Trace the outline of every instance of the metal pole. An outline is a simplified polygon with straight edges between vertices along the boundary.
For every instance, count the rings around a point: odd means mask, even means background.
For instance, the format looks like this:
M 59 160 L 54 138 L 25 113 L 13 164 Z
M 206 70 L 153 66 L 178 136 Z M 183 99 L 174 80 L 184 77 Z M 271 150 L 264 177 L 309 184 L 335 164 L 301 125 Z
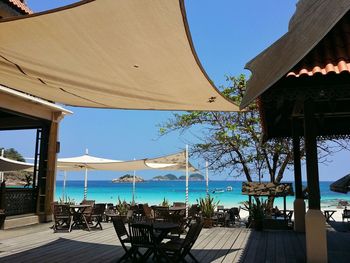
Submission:
M 2 172 L 0 172 L 0 183 L 2 183 L 4 179 L 4 173 Z M 4 149 L 2 149 L 1 152 L 1 157 L 4 157 Z
M 64 171 L 64 176 L 63 185 L 63 189 L 62 194 L 63 192 L 62 196 L 63 194 L 62 198 L 62 201 L 65 202 L 66 190 L 66 181 L 67 173 L 68 172 Z
M 209 195 L 209 181 L 208 166 L 208 161 L 206 161 L 206 194 Z
M 89 169 L 85 168 L 85 176 L 84 180 L 85 178 L 84 183 L 84 200 L 88 199 L 87 198 L 87 182 L 88 170 Z
M 188 190 L 189 173 L 188 155 L 188 145 L 186 145 L 186 202 L 185 200 L 186 206 L 186 219 L 188 216 L 188 205 L 189 207 L 188 200 L 188 192 L 189 188 Z
M 133 182 L 132 197 L 132 202 L 134 206 L 135 203 L 135 197 L 136 183 L 136 172 L 134 169 L 133 178 Z

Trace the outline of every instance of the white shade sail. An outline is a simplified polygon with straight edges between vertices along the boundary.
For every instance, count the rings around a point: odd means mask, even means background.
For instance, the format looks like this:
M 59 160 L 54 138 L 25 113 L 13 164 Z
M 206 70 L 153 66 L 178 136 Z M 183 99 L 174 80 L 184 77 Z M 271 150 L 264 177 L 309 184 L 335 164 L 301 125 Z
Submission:
M 23 162 L 17 161 L 7 158 L 0 156 L 0 172 L 21 171 L 19 170 L 33 171 L 34 165 L 34 164 Z
M 188 26 L 183 0 L 125 0 L 121 1 L 111 0 L 85 0 L 67 7 L 27 16 L 21 18 L 5 19 L 0 22 L 0 84 L 52 101 L 74 106 L 103 108 L 181 110 L 238 111 L 238 107 L 223 97 L 207 76 L 195 52 Z

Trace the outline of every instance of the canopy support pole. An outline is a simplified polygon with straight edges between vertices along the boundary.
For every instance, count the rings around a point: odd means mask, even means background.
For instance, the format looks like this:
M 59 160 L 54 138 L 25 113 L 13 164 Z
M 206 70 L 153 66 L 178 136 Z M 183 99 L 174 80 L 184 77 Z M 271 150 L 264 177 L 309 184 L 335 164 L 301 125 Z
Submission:
M 188 216 L 188 205 L 189 207 L 188 198 L 188 192 L 189 188 L 188 190 L 189 178 L 189 172 L 188 155 L 188 145 L 186 145 L 186 153 L 185 151 L 186 157 L 186 197 L 185 201 L 186 205 L 186 219 Z
M 84 200 L 88 199 L 87 198 L 87 184 L 88 170 L 89 169 L 85 168 L 85 172 L 84 183 Z
M 67 173 L 68 172 L 64 171 L 63 184 L 62 199 L 63 202 L 65 202 L 66 190 L 66 183 Z
M 136 182 L 136 172 L 134 169 L 133 178 L 133 182 L 132 197 L 132 204 L 135 205 L 135 198 Z
M 208 161 L 206 161 L 206 194 L 209 195 L 209 181 L 208 166 Z

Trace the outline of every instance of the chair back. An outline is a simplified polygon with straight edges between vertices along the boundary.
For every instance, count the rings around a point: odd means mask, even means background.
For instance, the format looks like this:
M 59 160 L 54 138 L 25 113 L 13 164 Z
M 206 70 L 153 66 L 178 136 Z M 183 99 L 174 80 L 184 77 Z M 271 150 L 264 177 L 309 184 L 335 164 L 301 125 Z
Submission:
M 108 203 L 106 206 L 106 210 L 111 211 L 109 210 L 114 210 L 114 207 L 113 203 Z
M 154 240 L 153 231 L 153 227 L 151 224 L 137 223 L 131 223 L 130 222 L 129 227 L 130 238 L 132 246 L 143 247 L 154 247 L 155 243 Z
M 184 256 L 187 255 L 196 241 L 203 227 L 203 221 L 202 221 L 192 224 L 190 227 L 183 243 L 182 244 L 183 251 L 182 253 Z
M 84 214 L 92 214 L 93 208 L 95 204 L 95 200 L 84 200 L 80 203 L 83 205 L 89 205 L 92 207 L 88 207 L 84 210 Z
M 222 205 L 218 205 L 217 208 L 217 212 L 224 212 L 224 206 Z
M 231 208 L 233 209 L 234 216 L 239 217 L 240 217 L 240 207 L 235 207 Z
M 104 214 L 105 210 L 106 204 L 103 203 L 99 203 L 94 205 L 92 214 L 94 215 L 98 215 L 102 216 Z
M 185 207 L 186 205 L 186 203 L 182 202 L 173 202 L 173 207 Z
M 53 212 L 54 218 L 56 218 L 62 216 L 69 216 L 71 215 L 70 210 L 70 208 L 68 204 L 60 204 L 54 203 L 53 206 Z
M 191 206 L 188 212 L 189 216 L 191 217 L 195 217 L 199 216 L 200 209 L 198 205 L 196 204 L 195 204 Z
M 143 207 L 143 209 L 146 220 L 153 220 L 154 218 L 154 214 L 152 213 L 152 209 L 147 205 L 149 204 L 144 204 Z
M 119 239 L 122 244 L 124 240 L 129 237 L 129 234 L 126 229 L 125 224 L 122 219 L 116 217 L 112 217 L 112 220 L 114 228 Z
M 350 217 L 350 210 L 348 209 L 344 209 L 343 211 L 343 215 L 346 217 Z
M 157 219 L 166 220 L 168 218 L 169 214 L 169 207 L 157 206 L 153 206 L 152 209 L 153 207 L 154 214 L 154 218 Z

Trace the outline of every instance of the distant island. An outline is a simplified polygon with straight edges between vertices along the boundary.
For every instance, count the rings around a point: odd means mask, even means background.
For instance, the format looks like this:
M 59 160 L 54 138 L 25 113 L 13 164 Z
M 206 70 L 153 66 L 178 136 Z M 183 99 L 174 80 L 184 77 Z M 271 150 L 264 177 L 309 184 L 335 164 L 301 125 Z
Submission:
M 204 176 L 198 173 L 193 174 L 189 175 L 189 180 L 192 181 L 200 181 L 205 179 Z M 179 180 L 186 180 L 186 176 L 184 175 L 182 176 L 181 177 L 180 175 Z
M 156 181 L 165 181 L 174 180 L 178 180 L 177 176 L 176 176 L 172 174 L 168 174 L 164 175 L 161 175 L 153 177 L 153 179 L 151 180 Z
M 112 179 L 112 182 L 115 183 L 132 182 L 133 182 L 133 175 L 127 174 L 125 175 L 115 179 Z M 139 176 L 135 176 L 135 182 L 144 182 L 144 179 L 143 178 Z
M 167 174 L 165 175 L 161 175 L 153 177 L 152 181 L 165 181 L 182 180 L 186 180 L 186 176 L 181 176 L 178 178 L 173 174 Z M 189 180 L 193 181 L 197 181 L 204 180 L 204 176 L 201 175 L 201 174 L 195 173 L 197 174 L 193 174 L 189 175 Z

